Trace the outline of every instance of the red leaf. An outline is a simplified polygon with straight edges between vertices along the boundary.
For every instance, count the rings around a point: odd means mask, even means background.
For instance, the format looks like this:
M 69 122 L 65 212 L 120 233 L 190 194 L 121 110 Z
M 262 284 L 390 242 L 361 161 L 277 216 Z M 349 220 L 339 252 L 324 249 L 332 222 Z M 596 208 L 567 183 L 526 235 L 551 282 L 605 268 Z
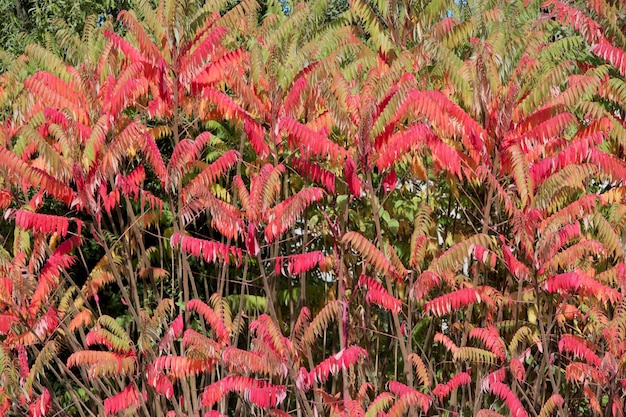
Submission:
M 361 275 L 358 282 L 358 286 L 364 287 L 368 290 L 366 296 L 366 302 L 375 304 L 386 310 L 396 313 L 399 313 L 402 307 L 402 301 L 390 295 L 384 287 L 376 280 L 366 275 Z
M 0 190 L 0 210 L 3 210 L 10 206 L 11 203 L 13 199 L 12 194 L 9 192 L 4 190 Z
M 51 107 L 70 111 L 73 119 L 83 124 L 89 124 L 89 116 L 87 111 L 90 107 L 85 96 L 86 95 L 79 91 L 83 90 L 74 82 L 62 79 L 48 71 L 39 71 L 25 80 L 23 84 L 35 97 L 38 97 L 38 103 L 44 107 Z
M 417 405 L 427 414 L 431 403 L 431 396 L 410 388 L 406 393 L 400 395 L 400 397 L 388 411 L 387 416 L 392 417 L 399 417 L 404 415 L 405 411 Z M 390 383 L 390 389 L 403 390 L 399 387 L 401 386 L 407 387 L 405 385 L 392 380 Z
M 105 210 L 107 214 L 111 214 L 113 208 L 120 205 L 120 199 L 121 197 L 120 190 L 116 188 L 108 194 L 102 196 L 103 204 Z
M 390 167 L 402 156 L 408 152 L 410 152 L 427 143 L 427 138 L 435 136 L 427 125 L 421 124 L 413 124 L 409 129 L 394 134 L 389 140 L 384 148 L 380 152 L 376 164 L 379 170 L 382 171 Z
M 104 400 L 104 412 L 106 416 L 116 414 L 121 411 L 126 410 L 131 407 L 137 407 L 141 404 L 143 397 L 137 388 L 135 384 L 130 384 L 119 393 Z
M 441 169 L 448 171 L 460 179 L 462 179 L 461 166 L 461 158 L 456 150 L 445 142 L 436 137 L 429 137 L 427 143 L 428 148 L 432 155 L 434 160 Z
M 210 373 L 216 361 L 215 359 L 205 359 L 182 356 L 160 356 L 155 359 L 151 365 L 156 373 L 160 373 L 166 370 L 169 377 L 172 378 L 179 379 L 187 377 L 191 375 L 196 375 L 202 373 Z M 153 380 L 156 385 L 161 383 L 161 388 L 165 388 L 166 394 L 169 387 L 166 382 L 158 379 Z
M 272 385 L 268 382 L 246 377 L 230 375 L 208 386 L 200 396 L 203 406 L 207 407 L 211 407 L 227 394 L 231 392 L 236 392 L 243 395 L 245 400 L 262 408 L 275 407 L 286 398 L 286 390 L 284 386 L 276 385 Z
M 159 215 L 162 212 L 164 203 L 161 199 L 157 197 L 148 191 L 142 189 L 141 194 L 141 206 L 143 211 L 146 206 L 147 202 L 151 210 L 158 210 Z
M 622 181 L 626 176 L 626 165 L 623 160 L 613 155 L 597 149 L 591 149 L 589 161 L 599 166 L 602 171 L 610 175 L 615 181 Z
M 19 175 L 24 184 L 34 187 L 40 187 L 47 193 L 55 197 L 67 205 L 71 205 L 75 197 L 74 191 L 66 184 L 60 182 L 48 174 L 38 169 L 32 167 L 23 162 L 12 153 L 4 147 L 0 147 L 0 166 L 5 167 Z
M 574 291 L 578 290 L 581 284 L 582 280 L 582 276 L 576 272 L 570 272 L 552 276 L 547 279 L 544 285 L 545 290 L 550 293 Z
M 326 359 L 316 366 L 314 370 L 311 373 L 319 383 L 323 383 L 327 381 L 330 375 L 335 375 L 343 369 L 346 369 L 350 367 L 358 361 L 368 356 L 368 354 L 366 350 L 358 346 L 353 346 L 342 350 L 336 354 Z
M 583 392 L 588 399 L 590 408 L 596 413 L 599 415 L 603 415 L 602 410 L 600 405 L 595 394 L 592 389 L 591 390 L 587 384 L 583 387 Z
M 75 366 L 89 366 L 88 375 L 91 379 L 102 376 L 124 376 L 135 372 L 136 356 L 133 350 L 127 354 L 122 354 L 114 352 L 84 350 L 72 353 L 67 360 L 67 365 L 69 369 Z
M 4 335 L 8 334 L 8 333 L 13 325 L 14 324 L 19 322 L 18 318 L 15 316 L 11 314 L 0 314 L 0 334 Z
M 207 167 L 184 187 L 182 191 L 183 197 L 186 199 L 194 195 L 200 186 L 208 186 L 215 183 L 220 178 L 236 163 L 239 158 L 239 154 L 236 150 L 231 150 L 226 152 L 215 161 Z
M 306 208 L 313 203 L 322 199 L 325 195 L 324 191 L 320 188 L 311 187 L 300 190 L 297 194 L 275 206 L 268 215 L 269 219 L 264 231 L 266 242 L 271 243 L 279 236 L 286 232 L 302 214 Z
M 354 161 L 351 157 L 347 157 L 344 164 L 344 173 L 348 186 L 350 192 L 354 197 L 360 198 L 362 193 L 362 184 L 360 179 L 357 174 L 356 169 L 356 165 Z
M 252 222 L 248 224 L 248 229 L 245 240 L 246 248 L 250 256 L 255 257 L 260 253 L 260 249 L 256 235 L 257 231 L 255 226 Z
M 437 385 L 433 390 L 432 394 L 438 397 L 440 402 L 452 392 L 462 385 L 471 385 L 471 377 L 468 373 L 464 372 L 459 372 L 446 383 Z
M 24 380 L 28 378 L 30 372 L 30 368 L 28 364 L 28 355 L 24 345 L 19 344 L 15 347 L 18 354 L 18 361 L 20 373 L 20 377 Z
M 612 403 L 611 409 L 613 417 L 624 417 L 624 409 L 623 398 L 621 398 L 619 394 L 615 393 L 614 393 L 611 399 Z
M 569 143 L 567 147 L 555 155 L 550 157 L 545 158 L 538 162 L 533 164 L 530 168 L 530 174 L 534 184 L 538 186 L 547 178 L 554 173 L 571 164 L 580 164 L 588 160 L 592 154 L 591 149 L 599 145 L 603 142 L 605 133 L 600 130 L 580 139 Z
M 322 184 L 329 193 L 334 194 L 335 192 L 335 180 L 336 178 L 334 174 L 318 165 L 303 158 L 294 158 L 292 161 L 292 166 L 299 174 L 306 177 L 315 182 Z
M 30 405 L 29 409 L 30 413 L 30 417 L 43 417 L 47 414 L 50 409 L 51 403 L 51 396 L 48 390 L 44 387 L 42 394 Z
M 578 31 L 589 44 L 595 44 L 602 36 L 601 26 L 594 21 L 578 9 L 562 2 L 553 0 L 545 1 L 542 7 L 548 7 L 553 6 L 551 14 L 560 23 L 568 25 Z
M 481 410 L 480 409 L 476 415 L 476 417 L 505 417 L 503 415 L 492 410 L 484 409 Z
M 519 280 L 525 280 L 529 278 L 530 273 L 528 268 L 514 256 L 510 248 L 506 245 L 502 245 L 502 250 L 504 259 L 507 266 L 510 272 Z
M 436 316 L 441 316 L 452 312 L 473 303 L 481 301 L 479 296 L 475 289 L 471 288 L 465 288 L 463 289 L 457 290 L 434 299 L 426 303 L 424 307 L 426 313 L 435 315 Z
M 390 392 L 399 397 L 409 394 L 413 393 L 418 392 L 417 390 L 397 381 L 392 380 L 387 383 L 388 388 Z
M 179 78 L 181 85 L 188 86 L 203 70 L 209 63 L 212 55 L 213 55 L 217 46 L 228 32 L 228 28 L 223 26 L 219 26 L 212 29 L 204 38 L 200 43 L 196 45 L 192 52 L 181 60 L 179 74 Z
M 524 365 L 520 359 L 516 358 L 512 358 L 510 362 L 510 368 L 511 372 L 516 379 L 517 381 L 522 382 L 524 379 L 526 374 Z
M 297 275 L 311 270 L 315 268 L 324 264 L 326 257 L 321 251 L 314 251 L 301 254 L 293 255 L 287 257 L 288 267 L 288 271 L 290 275 Z
M 0 397 L 2 400 L 0 403 L 0 416 L 7 416 L 8 412 L 10 409 L 12 405 L 11 396 L 8 395 L 2 387 L 0 387 Z
M 473 246 L 473 255 L 475 259 L 479 262 L 483 263 L 485 265 L 489 266 L 493 269 L 495 266 L 497 259 L 495 254 L 483 246 L 478 244 Z
M 265 132 L 263 128 L 259 123 L 255 121 L 250 118 L 246 118 L 243 124 L 243 129 L 247 136 L 250 143 L 252 147 L 256 153 L 261 159 L 266 158 L 269 154 L 270 150 L 268 145 L 265 140 Z
M 195 311 L 202 315 L 208 324 L 212 327 L 216 334 L 218 341 L 223 344 L 227 342 L 230 337 L 230 333 L 225 326 L 221 317 L 218 316 L 213 309 L 203 302 L 197 299 L 193 299 L 188 302 L 186 307 L 187 311 Z
M 582 338 L 569 334 L 564 334 L 561 338 L 558 344 L 559 352 L 567 352 L 572 353 L 574 357 L 582 359 L 594 366 L 600 367 L 602 362 L 600 358 L 590 349 L 590 345 Z
M 430 290 L 440 283 L 440 278 L 433 272 L 427 270 L 421 273 L 410 290 L 410 294 L 418 300 L 422 300 L 430 291 Z M 423 238 L 426 240 L 426 237 Z
M 138 199 L 140 191 L 139 185 L 144 181 L 146 177 L 145 172 L 143 165 L 140 165 L 132 171 L 128 175 L 124 176 L 120 174 L 117 175 L 115 182 L 116 190 L 118 186 L 124 196 L 132 196 L 136 200 Z
M 528 414 L 515 394 L 511 391 L 509 387 L 504 384 L 500 382 L 494 382 L 490 384 L 489 391 L 504 401 L 513 417 L 528 417 Z
M 90 310 L 83 310 L 74 317 L 70 322 L 68 327 L 71 332 L 73 332 L 79 328 L 87 325 L 91 323 L 92 318 Z
M 325 135 L 314 130 L 289 117 L 285 116 L 279 120 L 279 129 L 288 134 L 288 144 L 290 148 L 300 150 L 303 158 L 310 158 L 314 157 L 329 158 L 333 161 L 339 161 L 348 155 L 346 150 L 329 139 Z
M 110 82 L 109 88 L 101 89 L 101 95 L 103 114 L 106 114 L 112 121 L 118 119 L 123 111 L 127 108 L 134 105 L 140 98 L 148 93 L 149 87 L 149 81 L 143 74 L 146 67 L 144 64 L 137 62 L 126 66 L 119 76 L 114 79 L 111 75 L 108 79 Z
M 214 86 L 221 81 L 222 81 L 227 74 L 228 69 L 238 67 L 236 66 L 245 65 L 247 60 L 249 59 L 249 55 L 244 48 L 239 48 L 222 55 L 216 60 L 212 60 L 191 82 L 191 88 L 192 94 L 196 94 L 199 91 L 208 86 Z
M 172 323 L 162 338 L 158 345 L 160 353 L 167 350 L 174 339 L 178 338 L 182 333 L 184 326 L 182 315 L 178 315 Z
M 204 414 L 204 417 L 228 417 L 227 415 L 223 414 L 216 410 L 212 410 L 207 412 Z M 176 412 L 174 411 L 173 410 L 174 415 L 171 417 L 178 417 Z M 170 417 L 169 415 L 166 417 Z
M 178 144 L 175 146 L 167 166 L 167 170 L 168 176 L 166 182 L 166 187 L 169 189 L 176 190 L 177 183 L 192 162 L 197 159 L 199 152 L 201 152 L 204 142 L 210 140 L 211 136 L 209 132 L 203 132 L 194 141 L 187 139 L 180 140 Z
M 581 383 L 588 379 L 595 383 L 601 384 L 607 382 L 608 378 L 605 373 L 593 366 L 582 362 L 573 362 L 566 366 L 565 373 L 567 382 L 572 382 Z
M 230 239 L 235 240 L 244 234 L 245 225 L 241 218 L 242 214 L 239 210 L 227 203 L 214 197 L 208 190 L 201 193 L 201 197 L 195 200 L 191 200 L 188 204 L 180 213 L 181 218 L 187 223 L 193 221 L 198 214 L 207 210 L 211 213 L 211 227 L 215 228 L 221 234 Z
M 115 33 L 109 30 L 105 30 L 104 35 L 116 48 L 121 50 L 129 59 L 132 62 L 148 62 L 149 60 L 137 49 L 133 46 L 126 40 Z
M 490 385 L 495 383 L 498 382 L 502 382 L 506 377 L 506 372 L 505 368 L 499 368 L 499 369 L 490 373 L 483 379 L 482 384 L 482 388 L 483 390 L 487 390 Z
M 390 192 L 394 190 L 396 186 L 397 178 L 396 172 L 395 170 L 391 170 L 391 172 L 385 176 L 385 177 L 382 182 L 382 187 L 385 192 Z
M 65 238 L 69 228 L 69 222 L 66 217 L 51 215 L 30 212 L 22 210 L 17 210 L 15 220 L 17 226 L 24 230 L 32 230 L 35 232 L 47 234 L 57 233 Z
M 286 113 L 293 117 L 295 114 L 296 107 L 301 101 L 301 97 L 308 87 L 306 76 L 301 76 L 297 79 L 296 79 L 291 88 L 284 101 L 284 105 L 283 106 Z
M 286 376 L 287 372 L 287 366 L 277 367 L 272 366 L 268 363 L 267 356 L 261 353 L 253 351 L 242 350 L 233 346 L 229 346 L 222 352 L 222 358 L 225 364 L 227 364 L 231 372 L 236 371 L 243 373 L 248 372 L 258 374 L 277 375 Z
M 226 264 L 230 264 L 230 255 L 234 258 L 237 265 L 241 264 L 243 256 L 243 251 L 239 248 L 218 242 L 206 240 L 184 235 L 176 231 L 171 238 L 171 243 L 173 247 L 179 246 L 183 252 L 192 254 L 197 257 L 201 257 L 207 262 L 212 263 L 219 260 Z
M 152 167 L 154 172 L 161 182 L 161 185 L 165 185 L 165 183 L 167 176 L 167 169 L 163 161 L 160 150 L 159 150 L 154 139 L 150 133 L 146 133 L 142 136 L 143 140 L 142 145 L 142 150 L 148 161 Z
M 67 254 L 81 243 L 81 239 L 77 235 L 63 242 L 63 243 L 56 248 L 54 252 L 49 258 L 39 274 L 38 282 L 34 292 L 31 297 L 29 309 L 33 315 L 36 315 L 40 308 L 48 299 L 54 289 L 58 287 L 59 277 L 62 271 L 67 269 L 74 265 L 75 261 L 74 257 Z
M 608 301 L 615 303 L 622 299 L 622 294 L 618 291 L 602 284 L 586 274 L 582 273 L 582 278 L 578 292 L 579 295 L 592 296 L 602 303 L 606 303 Z
M 308 372 L 306 368 L 302 367 L 298 372 L 296 383 L 297 388 L 305 392 L 309 391 L 312 388 L 314 380 L 314 374 Z
M 292 345 L 290 340 L 282 335 L 281 331 L 271 318 L 266 314 L 262 314 L 250 324 L 250 329 L 255 332 L 257 336 L 265 343 L 268 349 L 282 360 L 285 361 L 292 349 Z
M 475 328 L 470 331 L 469 336 L 471 338 L 479 339 L 485 346 L 490 351 L 496 355 L 499 359 L 504 360 L 506 355 L 506 347 L 504 342 L 500 336 L 496 328 L 492 326 L 489 328 Z
M 54 307 L 49 307 L 48 311 L 35 323 L 32 329 L 33 332 L 40 340 L 43 339 L 52 333 L 58 327 L 59 323 L 59 317 L 57 311 Z
M 171 380 L 160 372 L 155 369 L 153 365 L 147 366 L 146 377 L 147 383 L 152 387 L 153 387 L 158 394 L 163 395 L 168 399 L 172 398 L 174 394 L 174 388 Z

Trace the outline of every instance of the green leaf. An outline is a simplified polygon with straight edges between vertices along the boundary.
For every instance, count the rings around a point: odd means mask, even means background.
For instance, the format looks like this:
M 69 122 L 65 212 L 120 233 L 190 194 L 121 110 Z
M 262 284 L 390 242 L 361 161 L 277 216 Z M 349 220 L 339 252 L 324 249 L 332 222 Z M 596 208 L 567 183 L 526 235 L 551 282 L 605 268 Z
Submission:
M 388 226 L 391 232 L 395 235 L 397 235 L 399 228 L 400 225 L 398 220 L 394 219 L 390 219 L 387 223 Z

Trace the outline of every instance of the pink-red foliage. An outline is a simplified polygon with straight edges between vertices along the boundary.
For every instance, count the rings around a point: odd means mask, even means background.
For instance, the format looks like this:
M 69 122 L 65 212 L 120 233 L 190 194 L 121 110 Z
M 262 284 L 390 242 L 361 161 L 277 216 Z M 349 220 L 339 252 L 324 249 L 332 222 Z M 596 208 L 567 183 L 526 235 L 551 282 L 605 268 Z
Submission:
M 138 407 L 141 403 L 144 397 L 139 391 L 135 384 L 130 384 L 119 393 L 104 400 L 104 412 L 106 416 L 116 414 L 131 407 Z
M 453 376 L 447 383 L 443 384 L 439 384 L 433 389 L 432 394 L 438 397 L 439 401 L 442 402 L 443 398 L 447 397 L 450 393 L 458 388 L 463 385 L 467 385 L 471 384 L 471 375 L 465 372 L 460 372 Z
M 199 258 L 203 258 L 207 262 L 213 263 L 219 260 L 229 265 L 231 256 L 235 259 L 236 264 L 240 265 L 242 261 L 243 253 L 242 249 L 215 241 L 211 241 L 184 235 L 177 232 L 172 235 L 171 240 L 172 247 L 180 247 L 183 252 L 191 254 Z
M 464 288 L 443 295 L 428 302 L 424 305 L 424 309 L 428 314 L 432 314 L 436 316 L 442 316 L 458 310 L 461 308 L 473 303 L 480 302 L 480 298 L 476 290 L 472 288 Z
M 500 382 L 494 382 L 489 385 L 488 390 L 499 398 L 504 401 L 510 412 L 512 417 L 528 417 L 528 412 L 524 408 L 519 399 L 511 390 L 508 386 Z
M 366 298 L 365 296 L 366 302 L 375 304 L 384 309 L 395 313 L 399 313 L 402 307 L 402 301 L 399 299 L 390 295 L 384 287 L 377 281 L 373 278 L 366 275 L 361 275 L 358 282 L 358 285 L 367 289 Z

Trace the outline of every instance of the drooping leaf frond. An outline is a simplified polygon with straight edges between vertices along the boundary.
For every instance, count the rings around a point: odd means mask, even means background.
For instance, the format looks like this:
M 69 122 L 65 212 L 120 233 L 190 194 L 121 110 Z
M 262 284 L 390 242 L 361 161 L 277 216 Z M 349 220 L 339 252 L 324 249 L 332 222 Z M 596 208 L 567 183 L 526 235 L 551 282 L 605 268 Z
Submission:
M 142 395 L 139 391 L 135 384 L 130 384 L 117 394 L 104 400 L 104 412 L 106 416 L 116 414 L 131 407 L 138 407 L 143 399 Z
M 241 249 L 236 247 L 230 246 L 219 242 L 206 240 L 183 235 L 179 233 L 172 234 L 171 243 L 173 247 L 180 247 L 183 252 L 192 254 L 197 257 L 203 259 L 207 262 L 212 263 L 218 260 L 226 264 L 230 263 L 231 255 L 237 265 L 241 265 L 243 253 Z
M 35 232 L 49 234 L 57 233 L 64 237 L 67 235 L 69 227 L 69 220 L 65 217 L 35 213 L 23 210 L 17 210 L 15 220 L 17 226 L 25 230 L 32 230 Z
M 504 341 L 500 337 L 496 328 L 495 327 L 491 327 L 487 329 L 483 328 L 475 328 L 470 331 L 469 336 L 470 338 L 474 338 L 480 340 L 485 346 L 489 350 L 497 356 L 500 360 L 504 360 L 506 355 L 506 347 Z
M 206 388 L 200 397 L 202 404 L 206 407 L 210 407 L 221 399 L 225 395 L 231 392 L 235 392 L 243 395 L 248 402 L 262 408 L 275 407 L 285 399 L 286 393 L 284 386 L 277 385 L 273 385 L 265 381 L 241 376 L 229 375 Z
M 184 356 L 159 356 L 151 365 L 156 371 L 165 372 L 171 377 L 177 379 L 185 378 L 187 376 L 200 374 L 206 372 L 210 372 L 215 361 L 212 359 L 202 359 Z
M 384 309 L 395 313 L 399 313 L 402 307 L 402 302 L 401 300 L 390 295 L 384 287 L 376 280 L 366 275 L 361 275 L 358 282 L 358 285 L 367 289 L 367 292 L 365 298 L 366 302 L 375 304 Z
M 196 190 L 201 186 L 207 187 L 215 182 L 220 177 L 224 175 L 227 170 L 231 168 L 234 163 L 239 159 L 239 155 L 237 151 L 232 150 L 227 152 L 206 168 L 188 184 L 187 184 L 182 191 L 184 199 L 195 193 Z
M 451 394 L 450 393 L 458 388 L 462 385 L 469 385 L 471 382 L 471 377 L 468 373 L 464 372 L 460 372 L 452 377 L 447 383 L 438 385 L 433 389 L 432 393 L 439 398 L 439 401 L 442 402 L 444 398 Z
M 320 251 L 316 251 L 314 252 L 310 252 L 294 255 L 289 256 L 287 259 L 287 269 L 290 275 L 297 275 L 311 270 L 316 267 L 323 265 L 327 257 Z
M 221 318 L 216 314 L 214 310 L 205 303 L 197 299 L 192 299 L 187 304 L 186 309 L 190 311 L 195 311 L 202 315 L 206 321 L 214 330 L 218 340 L 221 343 L 226 343 L 230 337 L 230 333 L 224 324 Z
M 508 408 L 512 416 L 519 417 L 527 417 L 528 415 L 527 411 L 524 409 L 522 404 L 517 396 L 513 393 L 509 387 L 504 384 L 500 382 L 494 382 L 489 384 L 489 391 L 499 398 L 504 401 Z
M 371 242 L 358 232 L 347 232 L 342 239 L 342 243 L 347 244 L 354 249 L 369 263 L 378 271 L 384 275 L 389 274 L 394 274 L 397 272 L 391 263 L 380 250 L 377 249 Z
M 134 373 L 135 369 L 135 357 L 113 352 L 93 351 L 79 351 L 74 353 L 68 358 L 67 363 L 68 368 L 76 366 L 89 366 L 88 374 L 93 378 L 130 375 Z
M 331 374 L 337 374 L 340 370 L 344 370 L 354 365 L 358 361 L 368 356 L 366 350 L 357 346 L 353 346 L 343 350 L 319 363 L 311 372 L 315 377 L 316 380 L 321 383 L 325 382 Z
M 325 194 L 321 188 L 310 187 L 300 190 L 297 194 L 278 204 L 268 213 L 269 221 L 264 230 L 265 238 L 268 243 L 273 242 L 278 237 L 287 231 L 302 214 L 307 207 L 323 198 Z

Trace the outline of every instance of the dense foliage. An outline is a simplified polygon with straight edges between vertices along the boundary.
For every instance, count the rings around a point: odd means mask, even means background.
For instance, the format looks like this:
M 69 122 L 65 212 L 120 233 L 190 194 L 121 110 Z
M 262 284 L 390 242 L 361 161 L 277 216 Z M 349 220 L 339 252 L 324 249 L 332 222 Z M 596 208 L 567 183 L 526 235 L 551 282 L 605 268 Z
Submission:
M 108 0 L 104 1 L 90 0 L 0 0 L 0 15 L 2 19 L 0 26 L 0 69 L 5 69 L 13 58 L 23 52 L 25 47 L 31 43 L 40 43 L 54 50 L 54 34 L 62 31 L 71 32 L 82 31 L 84 27 L 102 22 L 112 15 L 116 16 L 119 11 L 129 7 L 130 3 L 126 0 Z M 55 49 L 55 53 L 62 54 L 63 49 Z
M 0 416 L 35 416 L 373 416 L 432 415 L 515 416 L 623 416 L 626 393 L 626 151 L 626 4 L 623 0 L 565 1 L 337 1 L 273 2 L 253 1 L 137 1 L 114 20 L 91 15 L 79 23 L 63 24 L 40 45 L 30 44 L 0 77 Z

